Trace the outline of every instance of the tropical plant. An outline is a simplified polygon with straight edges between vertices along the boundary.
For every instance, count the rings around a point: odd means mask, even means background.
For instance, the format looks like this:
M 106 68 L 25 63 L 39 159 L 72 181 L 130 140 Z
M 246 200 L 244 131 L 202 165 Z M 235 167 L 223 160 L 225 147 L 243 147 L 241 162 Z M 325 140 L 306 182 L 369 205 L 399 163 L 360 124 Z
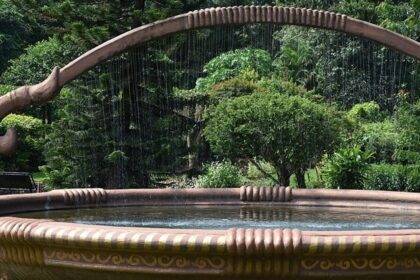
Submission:
M 200 175 L 196 183 L 196 187 L 207 188 L 219 188 L 236 187 L 240 186 L 241 182 L 241 176 L 240 169 L 232 164 L 231 162 L 227 161 L 220 162 L 213 162 L 206 166 L 206 171 L 204 175 Z
M 328 186 L 344 189 L 361 189 L 368 169 L 369 168 L 368 161 L 373 155 L 370 151 L 362 151 L 361 147 L 357 145 L 352 147 L 342 148 L 331 156 L 326 162 L 324 166 L 323 172 Z
M 220 55 L 209 61 L 204 67 L 204 72 L 206 73 L 206 77 L 197 79 L 196 88 L 199 91 L 207 91 L 212 86 L 216 84 L 233 78 L 246 72 L 253 72 L 255 76 L 261 77 L 268 76 L 273 71 L 274 67 L 272 64 L 272 59 L 270 55 L 267 51 L 260 49 L 246 48 L 227 52 Z

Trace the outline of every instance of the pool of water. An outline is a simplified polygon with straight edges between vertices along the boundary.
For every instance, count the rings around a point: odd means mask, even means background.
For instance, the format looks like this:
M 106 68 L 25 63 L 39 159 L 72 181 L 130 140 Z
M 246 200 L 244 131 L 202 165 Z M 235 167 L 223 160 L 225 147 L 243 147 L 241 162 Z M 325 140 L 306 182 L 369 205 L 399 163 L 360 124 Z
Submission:
M 329 207 L 295 207 L 274 205 L 256 206 L 195 206 L 187 205 L 185 206 L 154 206 L 99 208 L 68 210 L 60 210 L 19 214 L 14 216 L 30 218 L 45 218 L 57 221 L 87 224 L 132 227 L 186 228 L 213 229 L 225 229 L 233 227 L 283 228 L 297 228 L 303 230 L 347 230 L 380 229 L 413 229 L 420 228 L 420 211 L 369 209 L 360 209 Z

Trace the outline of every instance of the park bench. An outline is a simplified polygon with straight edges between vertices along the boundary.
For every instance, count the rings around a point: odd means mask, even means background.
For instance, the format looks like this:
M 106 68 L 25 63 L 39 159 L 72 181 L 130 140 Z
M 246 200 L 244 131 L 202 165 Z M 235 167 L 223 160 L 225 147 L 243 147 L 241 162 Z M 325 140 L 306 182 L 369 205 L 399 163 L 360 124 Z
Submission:
M 0 194 L 23 193 L 28 192 L 32 193 L 38 191 L 38 187 L 33 178 L 31 173 L 27 172 L 8 172 L 0 171 Z

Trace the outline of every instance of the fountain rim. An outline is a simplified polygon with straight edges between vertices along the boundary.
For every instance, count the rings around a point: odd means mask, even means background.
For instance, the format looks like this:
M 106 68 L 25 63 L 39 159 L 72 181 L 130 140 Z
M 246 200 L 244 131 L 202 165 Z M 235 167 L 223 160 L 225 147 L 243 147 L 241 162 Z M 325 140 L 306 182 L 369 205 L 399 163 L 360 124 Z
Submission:
M 235 258 L 244 259 L 255 264 L 262 262 L 267 265 L 274 260 L 293 263 L 287 272 L 289 276 L 327 275 L 337 268 L 343 276 L 352 273 L 378 273 L 377 267 L 385 265 L 388 261 L 404 257 L 411 263 L 418 261 L 417 255 L 420 249 L 420 229 L 337 231 L 306 231 L 284 228 L 265 229 L 259 228 L 233 228 L 225 230 L 148 228 L 132 228 L 65 223 L 42 219 L 29 219 L 10 217 L 0 217 L 0 263 L 13 263 L 29 265 L 77 268 L 98 269 L 142 273 L 152 273 L 184 275 L 190 274 L 211 276 L 224 275 L 256 276 L 260 271 L 239 271 Z M 309 189 L 292 189 L 288 187 L 243 187 L 228 189 L 146 189 L 108 190 L 96 188 L 56 190 L 45 193 L 10 195 L 0 196 L 0 215 L 10 215 L 14 213 L 52 209 L 67 209 L 108 206 L 166 204 L 216 205 L 277 204 L 295 206 L 320 206 L 363 207 L 381 209 L 420 209 L 420 195 L 416 193 L 401 193 L 378 191 Z M 404 264 L 389 268 L 388 273 L 407 273 Z M 132 260 L 142 257 L 157 258 L 153 265 Z M 344 259 L 357 266 L 345 269 L 335 261 Z M 168 267 L 159 265 L 159 257 L 172 262 Z M 362 269 L 357 269 L 359 260 L 366 260 L 367 266 Z M 326 270 L 320 267 L 321 260 L 327 263 Z M 192 265 L 181 265 L 180 258 Z M 112 260 L 106 263 L 100 263 L 105 259 Z M 203 259 L 203 267 L 197 265 Z

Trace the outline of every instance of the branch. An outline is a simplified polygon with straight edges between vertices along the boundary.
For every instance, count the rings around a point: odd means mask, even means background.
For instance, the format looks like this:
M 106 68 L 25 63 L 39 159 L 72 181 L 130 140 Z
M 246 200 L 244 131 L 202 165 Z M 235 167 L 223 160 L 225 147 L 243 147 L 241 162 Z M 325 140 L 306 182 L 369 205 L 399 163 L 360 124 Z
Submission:
M 274 177 L 263 169 L 254 159 L 248 158 L 249 162 L 250 162 L 262 173 L 267 177 L 273 180 L 275 183 L 280 184 L 279 180 Z

